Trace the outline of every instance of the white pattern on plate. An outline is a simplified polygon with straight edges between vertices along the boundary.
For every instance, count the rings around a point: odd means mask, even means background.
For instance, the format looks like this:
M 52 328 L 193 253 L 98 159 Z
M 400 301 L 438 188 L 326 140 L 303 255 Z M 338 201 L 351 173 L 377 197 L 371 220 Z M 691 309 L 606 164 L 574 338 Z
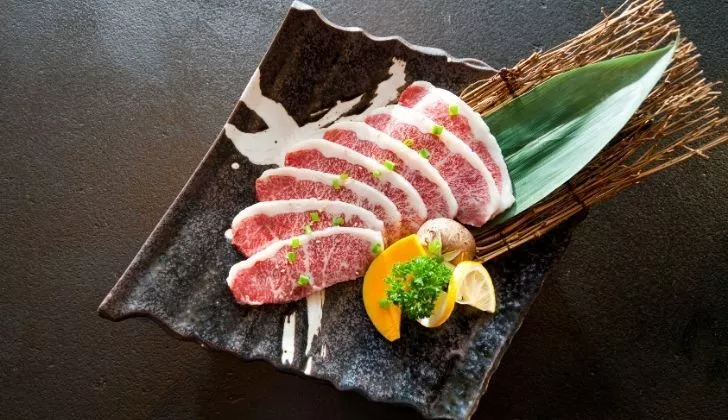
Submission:
M 295 348 L 295 320 L 296 316 L 295 312 L 286 317 L 283 325 L 282 346 L 281 363 L 290 365 L 293 361 Z
M 249 159 L 252 163 L 261 165 L 270 164 L 282 165 L 283 151 L 298 141 L 319 137 L 324 127 L 335 121 L 361 101 L 363 94 L 347 101 L 339 101 L 319 119 L 299 127 L 295 120 L 290 116 L 283 105 L 263 95 L 260 86 L 260 70 L 256 69 L 250 81 L 246 87 L 240 99 L 246 106 L 257 114 L 266 124 L 269 128 L 256 133 L 248 133 L 240 131 L 237 127 L 229 123 L 225 124 L 225 133 L 233 142 L 238 151 Z M 375 93 L 368 110 L 380 107 L 396 100 L 399 93 L 399 89 L 405 85 L 405 61 L 393 57 L 393 63 L 389 69 L 390 76 L 378 84 Z

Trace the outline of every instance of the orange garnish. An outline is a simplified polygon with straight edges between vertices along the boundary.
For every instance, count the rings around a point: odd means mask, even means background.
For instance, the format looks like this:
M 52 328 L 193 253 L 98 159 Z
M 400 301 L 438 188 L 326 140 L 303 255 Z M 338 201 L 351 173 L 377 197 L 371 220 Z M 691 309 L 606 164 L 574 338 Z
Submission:
M 419 256 L 428 255 L 417 237 L 417 235 L 413 234 L 397 241 L 388 247 L 377 256 L 369 267 L 364 277 L 362 295 L 365 308 L 368 315 L 377 330 L 390 341 L 394 341 L 400 338 L 401 309 L 397 305 L 389 304 L 382 304 L 387 298 L 387 285 L 384 280 L 390 275 L 392 268 L 395 264 L 409 261 Z

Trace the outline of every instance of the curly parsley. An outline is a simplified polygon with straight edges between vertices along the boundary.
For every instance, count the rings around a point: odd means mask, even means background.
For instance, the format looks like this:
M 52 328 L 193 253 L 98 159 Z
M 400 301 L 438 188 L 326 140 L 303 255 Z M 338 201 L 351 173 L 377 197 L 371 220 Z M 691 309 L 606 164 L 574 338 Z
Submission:
M 435 301 L 439 295 L 447 286 L 452 275 L 452 270 L 442 263 L 442 259 L 430 256 L 419 256 L 405 263 L 398 263 L 394 265 L 390 274 L 385 280 L 389 287 L 387 293 L 387 301 L 400 306 L 405 314 L 412 319 L 420 319 L 430 316 L 434 308 Z

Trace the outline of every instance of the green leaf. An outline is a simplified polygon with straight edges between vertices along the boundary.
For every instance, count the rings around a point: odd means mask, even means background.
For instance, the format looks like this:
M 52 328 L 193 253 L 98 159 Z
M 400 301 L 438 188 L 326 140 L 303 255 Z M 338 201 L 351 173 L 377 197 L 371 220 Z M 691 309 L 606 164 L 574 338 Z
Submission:
M 679 39 L 672 44 L 657 50 L 610 59 L 559 74 L 500 107 L 484 118 L 501 147 L 513 185 L 515 200 L 514 205 L 496 218 L 493 223 L 498 224 L 512 218 L 540 201 L 571 178 L 599 153 L 624 126 L 660 79 L 671 60 Z

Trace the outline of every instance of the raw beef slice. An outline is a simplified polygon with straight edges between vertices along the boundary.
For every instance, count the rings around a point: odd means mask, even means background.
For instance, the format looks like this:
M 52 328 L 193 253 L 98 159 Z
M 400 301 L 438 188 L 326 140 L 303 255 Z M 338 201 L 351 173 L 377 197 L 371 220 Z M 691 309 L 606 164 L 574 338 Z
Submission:
M 416 151 L 399 141 L 361 122 L 346 121 L 336 123 L 328 128 L 323 135 L 324 139 L 342 145 L 380 162 L 389 160 L 396 165 L 397 172 L 410 182 L 420 195 L 426 206 L 428 220 L 440 217 L 454 218 L 457 212 L 457 203 L 447 183 L 433 166 L 428 161 L 427 150 Z
M 423 113 L 430 118 L 463 140 L 481 159 L 492 175 L 500 196 L 499 213 L 512 205 L 514 200 L 510 178 L 500 147 L 481 116 L 456 95 L 446 90 L 437 88 L 428 82 L 418 81 L 412 84 L 401 93 L 399 100 L 399 104 Z
M 388 244 L 399 238 L 401 230 L 401 215 L 394 203 L 379 191 L 365 184 L 351 179 L 344 183 L 337 189 L 332 186 L 333 180 L 338 180 L 340 176 L 302 168 L 283 167 L 267 170 L 256 180 L 256 194 L 259 201 L 266 201 L 314 198 L 322 200 L 342 201 L 361 207 L 374 213 L 385 224 L 385 238 Z
M 355 205 L 339 201 L 312 199 L 294 199 L 290 200 L 263 201 L 248 207 L 239 213 L 232 222 L 232 243 L 243 255 L 250 256 L 271 243 L 278 240 L 287 239 L 304 234 L 306 225 L 312 230 L 320 230 L 334 226 L 345 226 L 366 228 L 381 232 L 384 232 L 384 224 L 371 212 Z
M 380 191 L 396 205 L 402 216 L 402 235 L 416 232 L 426 219 L 427 214 L 424 202 L 413 186 L 404 178 L 396 172 L 397 168 L 390 170 L 382 164 L 359 153 L 337 144 L 321 139 L 313 139 L 299 142 L 287 151 L 285 158 L 285 165 L 293 167 L 306 168 L 332 174 L 340 175 L 339 185 L 344 184 L 350 179 L 358 180 Z
M 282 240 L 274 242 L 248 259 L 234 265 L 230 270 L 227 283 L 237 302 L 241 304 L 253 305 L 292 302 L 334 284 L 354 279 L 364 274 L 369 265 L 383 245 L 381 233 L 368 229 L 349 227 L 331 227 L 326 229 L 301 236 L 298 245 L 294 247 L 291 240 Z
M 458 203 L 457 219 L 466 224 L 479 227 L 489 220 L 495 213 L 499 200 L 497 189 L 492 176 L 478 156 L 460 139 L 420 113 L 398 105 L 392 105 L 372 111 L 363 118 L 365 122 L 375 128 L 399 140 L 410 140 L 416 149 L 426 148 L 429 152 L 429 161 L 448 183 Z M 439 130 L 440 134 L 433 134 Z

